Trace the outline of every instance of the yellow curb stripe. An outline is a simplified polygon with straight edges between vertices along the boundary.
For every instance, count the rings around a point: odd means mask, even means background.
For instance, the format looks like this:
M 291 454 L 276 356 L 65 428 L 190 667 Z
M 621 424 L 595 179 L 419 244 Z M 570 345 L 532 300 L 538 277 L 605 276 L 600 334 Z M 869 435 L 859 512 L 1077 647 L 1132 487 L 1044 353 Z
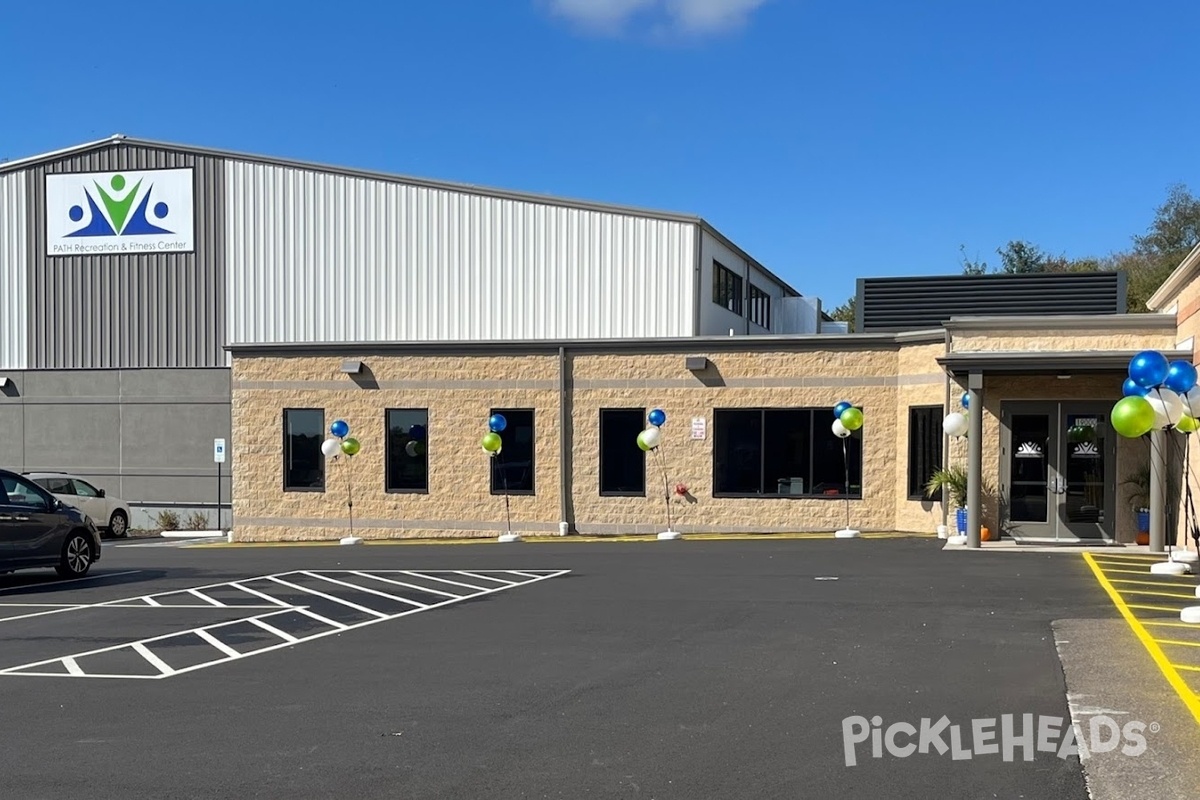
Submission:
M 1128 584 L 1135 585 L 1152 586 L 1160 588 L 1182 588 L 1193 589 L 1198 585 L 1194 583 L 1176 583 L 1168 581 L 1143 581 L 1124 579 L 1110 579 L 1113 584 Z
M 1149 572 L 1149 570 L 1135 570 L 1113 569 L 1106 569 L 1105 573 L 1129 574 L 1142 575 L 1144 576 L 1154 574 Z M 1178 575 L 1173 577 L 1179 577 Z
M 1099 561 L 1105 560 L 1122 561 L 1135 561 L 1140 562 L 1151 561 L 1166 560 L 1165 554 L 1160 555 L 1122 554 L 1117 554 L 1103 553 L 1095 557 Z
M 1177 627 L 1200 631 L 1200 625 L 1180 622 L 1158 621 L 1148 620 L 1141 623 L 1148 626 L 1163 627 Z
M 1154 611 L 1163 612 L 1168 612 L 1174 614 L 1178 614 L 1182 609 L 1178 607 L 1170 606 L 1147 605 L 1141 604 L 1128 604 L 1129 608 L 1133 609 Z
M 1200 725 L 1200 698 L 1190 687 L 1168 659 L 1160 646 L 1134 614 L 1105 574 L 1089 553 L 1084 553 L 1083 558 L 1088 564 L 1096 578 L 1129 626 L 1150 655 L 1171 686 L 1191 713 L 1195 721 Z
M 1180 598 L 1190 600 L 1198 600 L 1196 594 L 1187 594 L 1167 592 L 1162 592 L 1138 590 L 1121 589 L 1121 594 L 1133 595 L 1154 596 Z
M 1156 641 L 1160 644 L 1194 647 L 1200 647 L 1200 641 L 1191 642 L 1167 639 L 1157 639 Z
M 1194 666 L 1184 665 L 1180 665 L 1172 664 L 1173 668 L 1193 672 L 1200 672 L 1200 667 Z

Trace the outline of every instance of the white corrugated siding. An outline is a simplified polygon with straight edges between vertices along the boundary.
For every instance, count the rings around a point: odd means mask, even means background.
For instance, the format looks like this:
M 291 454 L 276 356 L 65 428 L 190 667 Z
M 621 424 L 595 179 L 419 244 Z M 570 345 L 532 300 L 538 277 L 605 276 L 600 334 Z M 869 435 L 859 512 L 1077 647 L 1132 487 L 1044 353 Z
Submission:
M 23 170 L 0 175 L 0 369 L 17 370 L 27 369 L 27 320 L 28 298 L 27 287 L 28 253 L 27 176 Z
M 228 331 L 231 342 L 494 340 L 685 336 L 693 334 L 694 225 L 533 203 L 255 163 L 228 161 L 226 177 Z

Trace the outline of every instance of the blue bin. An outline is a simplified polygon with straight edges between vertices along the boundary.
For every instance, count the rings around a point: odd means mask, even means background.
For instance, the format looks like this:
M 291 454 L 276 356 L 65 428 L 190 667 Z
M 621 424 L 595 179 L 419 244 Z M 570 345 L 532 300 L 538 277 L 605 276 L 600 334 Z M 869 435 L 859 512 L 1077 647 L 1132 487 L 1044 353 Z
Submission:
M 959 508 L 956 512 L 957 527 L 959 535 L 967 535 L 968 515 L 966 508 Z
M 1148 533 L 1150 529 L 1150 515 L 1148 510 L 1139 510 L 1136 513 L 1137 527 L 1138 533 Z

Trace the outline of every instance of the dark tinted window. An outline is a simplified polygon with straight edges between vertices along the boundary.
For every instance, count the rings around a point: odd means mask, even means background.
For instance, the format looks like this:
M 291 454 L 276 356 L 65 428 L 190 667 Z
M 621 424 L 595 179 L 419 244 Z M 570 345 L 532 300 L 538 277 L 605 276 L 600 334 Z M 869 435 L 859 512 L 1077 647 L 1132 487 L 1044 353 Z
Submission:
M 829 409 L 714 409 L 713 433 L 714 447 L 714 494 L 729 496 L 847 496 L 861 496 L 862 450 L 861 429 L 844 441 L 832 433 L 833 414 Z
M 490 458 L 492 465 L 492 493 L 535 494 L 534 410 L 530 409 L 491 409 L 490 415 L 499 414 L 505 417 L 508 427 L 501 433 L 502 445 L 500 454 Z
M 428 480 L 428 413 L 426 409 L 390 409 L 386 411 L 387 441 L 385 488 L 389 492 L 427 492 L 429 487 Z
M 600 409 L 600 441 L 599 445 L 600 493 L 604 495 L 633 495 L 644 496 L 646 485 L 646 456 L 637 443 L 638 434 L 646 427 L 645 408 Z
M 284 434 L 283 449 L 283 478 L 285 491 L 320 491 L 324 489 L 325 479 L 325 465 L 321 447 L 325 434 L 324 413 L 323 409 L 285 409 L 283 421 Z

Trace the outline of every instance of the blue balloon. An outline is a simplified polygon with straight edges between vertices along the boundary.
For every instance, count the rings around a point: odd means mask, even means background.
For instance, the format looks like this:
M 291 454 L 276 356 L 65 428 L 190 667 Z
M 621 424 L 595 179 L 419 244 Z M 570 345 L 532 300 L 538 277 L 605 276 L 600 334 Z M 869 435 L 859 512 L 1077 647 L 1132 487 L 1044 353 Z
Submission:
M 1167 388 L 1181 395 L 1185 394 L 1197 385 L 1197 369 L 1191 364 L 1181 359 L 1170 363 L 1167 375 L 1163 382 Z
M 1142 388 L 1155 388 L 1162 384 L 1166 378 L 1169 370 L 1169 364 L 1165 356 L 1156 351 L 1143 351 L 1135 356 L 1131 361 L 1129 367 L 1129 377 Z
M 423 441 L 426 436 L 426 431 L 423 425 L 414 425 L 410 427 L 409 434 L 410 438 L 415 441 Z
M 488 423 L 490 431 L 497 433 L 503 432 L 506 428 L 507 422 L 504 416 L 499 414 L 494 414 L 489 419 Z
M 1135 396 L 1146 397 L 1152 390 L 1149 388 L 1143 387 L 1138 384 L 1131 378 L 1127 378 L 1124 382 L 1123 387 L 1123 396 Z
M 852 404 L 847 401 L 841 401 L 834 406 L 834 416 L 839 419 L 844 411 L 853 407 Z
M 330 430 L 333 436 L 340 438 L 344 438 L 350 433 L 350 427 L 344 420 L 336 420 L 331 426 Z
M 964 392 L 961 398 L 961 403 L 964 408 L 969 408 L 969 392 Z
M 648 418 L 649 421 L 652 425 L 661 427 L 665 423 L 667 418 L 665 412 L 660 409 L 655 409 L 649 413 Z

